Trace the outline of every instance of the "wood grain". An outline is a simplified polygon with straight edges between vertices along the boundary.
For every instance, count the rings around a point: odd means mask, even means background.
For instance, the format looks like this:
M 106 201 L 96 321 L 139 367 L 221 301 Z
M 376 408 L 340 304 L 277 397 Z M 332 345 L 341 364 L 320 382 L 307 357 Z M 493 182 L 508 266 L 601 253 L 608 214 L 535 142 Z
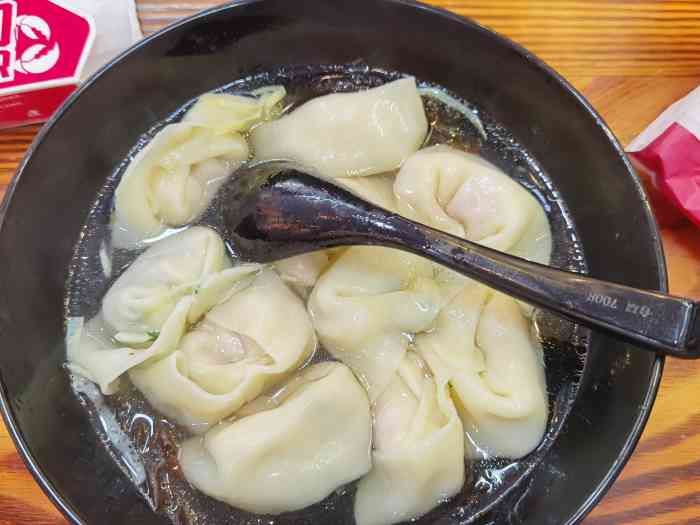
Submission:
M 534 52 L 559 71 L 584 93 L 606 120 L 623 143 L 627 143 L 663 109 L 700 83 L 700 1 L 583 0 L 430 0 L 434 4 L 471 18 L 510 37 Z M 660 392 L 640 445 L 614 487 L 586 521 L 586 525 L 681 525 L 700 524 L 700 386 L 700 363 L 668 359 Z M 18 457 L 7 433 L 0 427 L 0 525 L 55 525 L 65 522 L 35 484 Z M 671 290 L 675 293 L 700 299 L 700 231 L 689 226 L 662 232 L 670 271 Z M 206 0 L 173 1 L 161 0 L 136 0 L 144 32 L 150 33 L 178 19 L 219 3 Z M 0 197 L 38 127 L 29 127 L 0 132 Z

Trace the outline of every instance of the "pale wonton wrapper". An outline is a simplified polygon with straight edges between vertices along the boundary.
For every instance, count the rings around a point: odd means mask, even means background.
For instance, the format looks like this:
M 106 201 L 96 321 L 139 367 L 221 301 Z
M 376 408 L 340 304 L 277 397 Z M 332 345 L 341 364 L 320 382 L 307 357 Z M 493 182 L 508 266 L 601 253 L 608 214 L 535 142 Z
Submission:
M 339 487 L 364 475 L 371 467 L 370 455 L 371 423 L 369 405 L 365 392 L 347 367 L 339 363 L 321 363 L 310 367 L 287 389 L 266 404 L 259 402 L 250 415 L 243 415 L 231 423 L 216 426 L 202 437 L 194 437 L 181 446 L 180 462 L 184 475 L 196 487 L 209 496 L 250 512 L 274 514 L 301 509 L 322 500 Z
M 403 165 L 396 178 L 394 188 L 400 213 L 416 221 L 446 232 L 498 250 L 503 251 L 544 264 L 548 263 L 551 251 L 551 234 L 549 224 L 543 208 L 527 190 L 487 161 L 476 155 L 467 153 L 445 146 L 434 146 L 420 151 L 409 158 Z
M 467 437 L 467 451 L 472 458 L 487 455 L 514 458 L 519 458 L 530 452 L 539 444 L 546 429 L 548 404 L 541 349 L 531 336 L 529 324 L 515 300 L 475 283 L 471 283 L 440 312 L 433 332 L 416 336 L 416 347 L 423 352 L 429 352 L 441 360 L 443 368 L 448 371 L 454 399 L 463 422 Z
M 244 404 L 283 379 L 305 361 L 315 350 L 316 338 L 309 317 L 301 300 L 293 294 L 273 271 L 265 270 L 255 276 L 248 286 L 229 293 L 229 297 L 209 311 L 198 326 L 184 336 L 177 349 L 166 358 L 131 370 L 130 377 L 133 383 L 160 412 L 182 424 L 191 426 L 192 430 L 198 432 L 234 413 Z
M 372 469 L 359 483 L 355 498 L 354 511 L 357 525 L 385 525 L 409 520 L 419 517 L 458 492 L 462 488 L 465 476 L 463 428 L 449 394 L 445 373 L 441 370 L 435 378 L 429 374 L 425 365 L 413 352 L 408 352 L 390 383 L 377 400 L 373 409 L 373 440 Z
M 428 329 L 438 314 L 443 299 L 442 292 L 434 277 L 433 265 L 423 259 L 395 250 L 373 247 L 351 247 L 320 278 L 309 299 L 308 307 L 321 343 L 333 356 L 349 365 L 367 389 L 371 400 L 375 399 L 389 383 L 402 360 L 410 341 L 408 335 Z
M 248 145 L 242 134 L 258 123 L 270 117 L 276 104 L 285 96 L 284 88 L 277 86 L 253 93 L 254 97 L 225 94 L 207 94 L 202 96 L 186 114 L 181 122 L 169 125 L 159 131 L 147 146 L 137 154 L 126 170 L 115 192 L 115 209 L 113 217 L 113 244 L 118 247 L 135 247 L 145 240 L 157 237 L 167 229 L 189 223 L 202 213 L 222 183 L 249 155 Z
M 251 143 L 256 159 L 288 159 L 309 167 L 328 178 L 364 176 L 386 172 L 398 168 L 405 159 L 419 148 L 427 133 L 428 125 L 422 102 L 413 78 L 405 78 L 371 89 L 350 93 L 339 93 L 322 96 L 311 100 L 281 118 L 256 127 L 251 134 Z
M 175 235 L 152 246 L 137 258 L 132 264 L 115 282 L 105 296 L 100 312 L 86 324 L 78 337 L 72 338 L 67 348 L 68 361 L 73 368 L 98 384 L 105 393 L 111 393 L 116 386 L 114 382 L 127 370 L 150 359 L 167 354 L 174 350 L 189 324 L 197 321 L 199 315 L 219 299 L 210 289 L 214 276 L 222 272 L 229 272 L 245 274 L 257 270 L 258 266 L 244 266 L 232 271 L 227 269 L 230 265 L 221 240 L 217 234 L 207 228 L 197 227 Z M 201 288 L 201 293 L 195 297 L 194 292 Z

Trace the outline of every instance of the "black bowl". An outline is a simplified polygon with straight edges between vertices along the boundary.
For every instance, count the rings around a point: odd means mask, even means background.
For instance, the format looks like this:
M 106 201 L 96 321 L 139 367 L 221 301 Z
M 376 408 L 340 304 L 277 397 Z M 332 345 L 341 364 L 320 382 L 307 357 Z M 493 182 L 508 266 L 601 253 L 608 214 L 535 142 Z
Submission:
M 283 65 L 365 63 L 388 71 L 403 71 L 443 86 L 473 102 L 507 127 L 550 177 L 575 220 L 591 276 L 649 289 L 666 290 L 666 274 L 658 231 L 645 196 L 618 143 L 598 115 L 573 88 L 529 52 L 474 23 L 443 11 L 397 0 L 357 0 L 350 2 L 311 0 L 252 0 L 217 8 L 177 24 L 141 42 L 96 75 L 69 100 L 37 136 L 0 209 L 0 349 L 3 415 L 18 448 L 37 481 L 61 510 L 75 523 L 168 523 L 166 518 L 154 514 L 100 444 L 84 410 L 73 395 L 64 369 L 63 304 L 67 271 L 76 239 L 98 189 L 122 161 L 141 134 L 195 96 L 243 77 Z M 509 507 L 509 519 L 526 525 L 578 523 L 603 495 L 629 458 L 647 419 L 660 381 L 663 359 L 606 336 L 593 334 L 577 401 L 557 438 Z M 488 518 L 500 522 L 497 513 Z

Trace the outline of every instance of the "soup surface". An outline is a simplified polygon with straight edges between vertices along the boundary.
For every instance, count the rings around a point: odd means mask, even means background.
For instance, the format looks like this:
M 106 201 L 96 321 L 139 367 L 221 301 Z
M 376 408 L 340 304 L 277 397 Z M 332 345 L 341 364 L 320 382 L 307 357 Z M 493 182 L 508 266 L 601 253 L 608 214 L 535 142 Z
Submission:
M 217 92 L 199 97 L 145 134 L 122 165 L 109 177 L 90 211 L 72 262 L 66 301 L 68 365 L 75 391 L 92 416 L 99 436 L 156 512 L 166 512 L 177 523 L 332 523 L 389 524 L 409 520 L 463 522 L 514 496 L 557 434 L 573 400 L 585 360 L 587 333 L 578 327 L 544 314 L 415 256 L 379 247 L 354 247 L 311 254 L 264 266 L 236 260 L 215 231 L 191 224 L 203 213 L 222 181 L 245 162 L 288 157 L 377 204 L 444 231 L 542 263 L 585 272 L 585 263 L 573 224 L 555 188 L 533 159 L 504 128 L 480 110 L 442 89 L 405 75 L 353 66 L 285 68 L 234 82 Z

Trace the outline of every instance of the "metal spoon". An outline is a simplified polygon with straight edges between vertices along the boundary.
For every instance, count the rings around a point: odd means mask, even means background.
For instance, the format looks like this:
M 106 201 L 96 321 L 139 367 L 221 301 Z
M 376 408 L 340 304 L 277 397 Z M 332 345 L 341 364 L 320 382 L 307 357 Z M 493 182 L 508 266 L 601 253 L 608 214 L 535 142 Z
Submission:
M 521 300 L 558 313 L 581 324 L 615 333 L 648 349 L 681 358 L 700 358 L 700 322 L 698 318 L 698 304 L 691 300 L 611 283 L 548 267 L 493 250 L 420 224 L 373 205 L 347 191 L 307 173 L 299 167 L 285 161 L 270 161 L 240 170 L 223 185 L 202 222 L 218 230 L 226 240 L 232 252 L 244 261 L 266 263 L 325 248 L 348 245 L 377 245 L 399 249 L 422 256 Z

